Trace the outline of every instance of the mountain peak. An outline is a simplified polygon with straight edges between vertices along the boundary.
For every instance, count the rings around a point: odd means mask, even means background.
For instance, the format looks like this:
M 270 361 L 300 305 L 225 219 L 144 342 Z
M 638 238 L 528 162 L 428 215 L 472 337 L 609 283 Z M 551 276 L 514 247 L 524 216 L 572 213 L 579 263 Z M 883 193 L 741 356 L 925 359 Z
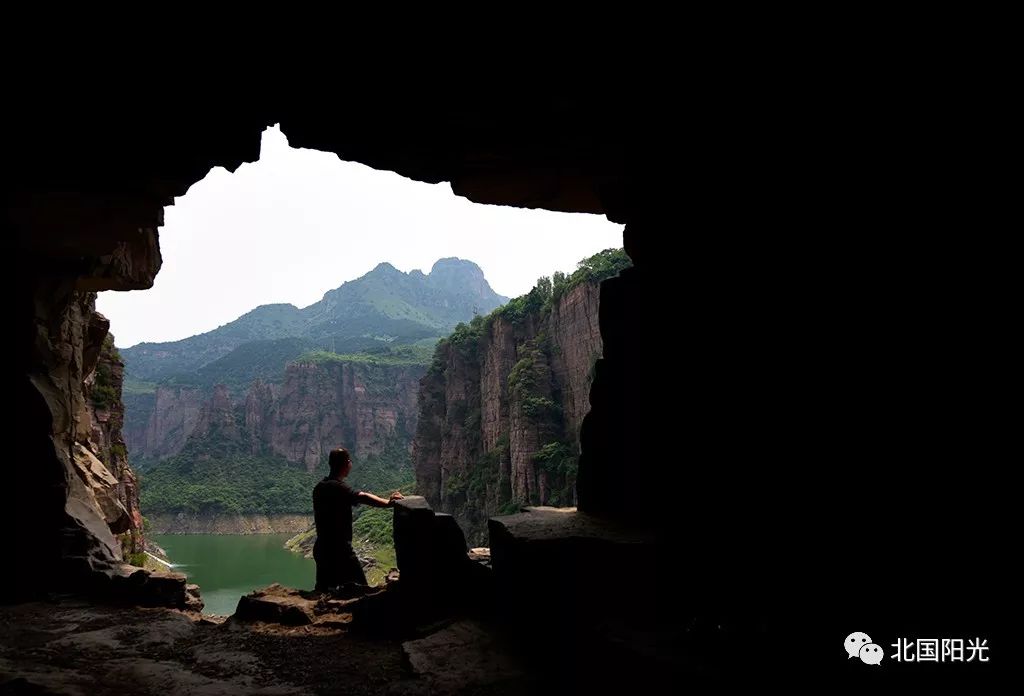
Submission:
M 438 271 L 447 272 L 463 270 L 478 273 L 482 276 L 483 272 L 477 264 L 469 260 L 462 259 L 455 257 L 448 257 L 440 259 L 433 264 L 430 273 L 431 275 Z
M 429 275 L 420 271 L 402 272 L 389 262 L 381 262 L 366 274 L 325 293 L 321 300 L 302 309 L 285 303 L 260 305 L 235 320 L 206 333 L 176 342 L 152 344 L 126 350 L 121 354 L 131 367 L 130 377 L 151 381 L 194 372 L 227 356 L 240 346 L 251 344 L 259 349 L 252 354 L 292 355 L 293 341 L 278 345 L 282 339 L 294 339 L 307 345 L 339 352 L 359 352 L 397 341 L 397 345 L 445 335 L 461 322 L 468 321 L 476 314 L 486 314 L 508 300 L 493 291 L 477 263 L 448 256 L 434 263 Z
M 481 268 L 474 262 L 454 257 L 447 257 L 438 260 L 431 269 L 430 273 L 426 278 L 430 286 L 441 291 L 458 295 L 471 304 L 473 311 L 488 311 L 506 302 L 508 298 L 497 295 L 489 285 Z

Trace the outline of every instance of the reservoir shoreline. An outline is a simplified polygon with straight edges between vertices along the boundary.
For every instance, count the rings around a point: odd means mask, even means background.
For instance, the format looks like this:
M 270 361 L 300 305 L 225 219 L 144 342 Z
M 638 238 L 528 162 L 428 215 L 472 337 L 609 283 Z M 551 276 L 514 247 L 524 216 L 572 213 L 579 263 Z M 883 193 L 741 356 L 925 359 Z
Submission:
M 210 515 L 183 513 L 176 514 L 159 514 L 146 516 L 151 534 L 161 535 L 206 534 L 223 535 L 281 534 L 296 534 L 309 528 L 313 522 L 313 516 L 309 514 L 282 514 L 266 515 L 262 514 L 242 515 Z

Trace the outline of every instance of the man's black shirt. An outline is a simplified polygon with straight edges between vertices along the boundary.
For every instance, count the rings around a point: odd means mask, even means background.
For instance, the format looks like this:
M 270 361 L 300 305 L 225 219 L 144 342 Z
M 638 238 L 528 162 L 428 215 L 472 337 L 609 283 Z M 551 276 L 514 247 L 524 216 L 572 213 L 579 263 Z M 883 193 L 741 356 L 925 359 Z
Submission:
M 325 478 L 314 487 L 313 494 L 314 517 L 317 533 L 318 547 L 334 547 L 351 544 L 352 534 L 352 507 L 358 504 L 357 494 L 345 483 L 335 479 Z

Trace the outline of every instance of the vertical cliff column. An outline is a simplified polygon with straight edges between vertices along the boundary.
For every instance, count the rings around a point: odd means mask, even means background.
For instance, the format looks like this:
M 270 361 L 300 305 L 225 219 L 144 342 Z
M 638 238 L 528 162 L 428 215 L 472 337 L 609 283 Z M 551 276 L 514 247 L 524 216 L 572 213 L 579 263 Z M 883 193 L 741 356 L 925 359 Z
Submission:
M 195 429 L 203 406 L 203 391 L 195 387 L 170 387 L 158 386 L 154 394 L 152 412 L 149 417 L 140 446 L 133 449 L 135 453 L 158 459 L 178 454 L 183 448 Z
M 447 407 L 441 441 L 440 466 L 440 493 L 443 509 L 453 509 L 466 503 L 466 492 L 461 484 L 465 479 L 468 464 L 477 462 L 480 456 L 480 383 L 479 344 L 476 339 L 451 343 L 446 369 L 445 400 Z
M 126 227 L 112 222 L 100 229 L 89 225 L 104 216 L 78 208 L 79 201 L 59 199 L 17 210 L 22 271 L 12 297 L 15 326 L 12 339 L 15 365 L 25 370 L 12 376 L 14 453 L 3 511 L 8 518 L 3 525 L 13 577 L 3 578 L 23 595 L 51 587 L 76 585 L 90 570 L 108 567 L 122 559 L 121 547 L 110 528 L 132 528 L 133 512 L 127 501 L 134 480 L 114 462 L 103 462 L 90 442 L 94 421 L 86 395 L 86 380 L 92 377 L 106 332 L 105 320 L 96 319 L 93 292 L 102 289 L 132 289 L 150 287 L 160 265 L 155 222 L 151 228 Z M 103 209 L 138 214 L 137 208 L 127 204 L 120 209 L 109 200 Z M 70 232 L 66 223 L 70 218 L 82 223 Z M 111 436 L 110 448 L 115 448 L 118 439 Z
M 508 376 L 515 364 L 516 345 L 515 330 L 511 323 L 503 320 L 496 320 L 491 324 L 481 367 L 480 396 L 482 440 L 483 451 L 498 463 L 497 488 L 489 494 L 489 513 L 497 512 L 499 505 L 512 500 L 512 473 L 510 445 Z
M 513 501 L 526 504 L 547 504 L 550 488 L 549 473 L 535 465 L 534 457 L 544 444 L 561 438 L 560 425 L 561 421 L 560 408 L 552 398 L 551 371 L 547 354 L 543 345 L 546 341 L 542 336 L 526 342 L 519 354 L 519 360 L 510 372 L 508 379 L 510 398 L 509 412 L 510 422 L 511 482 Z
M 430 506 L 439 508 L 441 500 L 441 443 L 446 417 L 444 365 L 436 359 L 420 382 L 419 401 L 420 412 L 417 422 L 413 453 L 413 464 L 418 489 L 425 497 Z
M 274 401 L 274 395 L 272 386 L 257 379 L 247 392 L 245 406 L 245 426 L 249 441 L 250 452 L 255 455 L 261 453 L 268 444 Z

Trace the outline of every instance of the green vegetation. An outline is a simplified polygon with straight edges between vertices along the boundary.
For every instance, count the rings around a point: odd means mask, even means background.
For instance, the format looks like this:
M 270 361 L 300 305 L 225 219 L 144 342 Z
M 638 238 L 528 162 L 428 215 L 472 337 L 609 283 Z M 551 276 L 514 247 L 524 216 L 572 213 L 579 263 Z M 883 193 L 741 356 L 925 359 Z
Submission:
M 291 305 L 278 304 L 258 307 L 234 321 L 209 332 L 180 341 L 160 343 L 143 343 L 122 350 L 127 372 L 131 378 L 141 381 L 160 381 L 168 377 L 186 375 L 227 355 L 234 349 L 247 342 L 278 339 L 302 336 L 307 323 L 300 310 Z
M 120 395 L 113 385 L 113 379 L 109 364 L 105 362 L 99 362 L 95 370 L 94 381 L 91 391 L 91 399 L 94 406 L 98 408 L 107 409 L 118 403 L 120 399 Z
M 552 277 L 541 277 L 529 293 L 513 299 L 485 316 L 477 315 L 469 322 L 458 323 L 451 334 L 437 342 L 437 347 L 430 371 L 435 373 L 443 371 L 444 365 L 441 355 L 449 347 L 457 350 L 466 357 L 475 358 L 479 350 L 480 339 L 489 332 L 495 320 L 504 319 L 514 324 L 522 323 L 530 316 L 539 318 L 551 310 L 555 301 L 577 286 L 586 283 L 598 283 L 607 278 L 613 277 L 633 264 L 623 249 L 606 249 L 578 263 L 578 269 L 570 275 L 557 271 Z
M 527 294 L 512 300 L 502 307 L 496 310 L 493 314 L 507 319 L 513 323 L 520 323 L 530 316 L 537 315 L 550 310 L 554 302 L 578 285 L 585 283 L 598 283 L 607 278 L 613 277 L 632 265 L 628 255 L 621 249 L 607 249 L 579 262 L 577 270 L 568 276 L 561 272 L 554 273 L 552 277 L 540 277 L 534 288 Z
M 551 375 L 548 360 L 549 345 L 546 336 L 542 333 L 526 344 L 519 350 L 522 357 L 513 367 L 507 379 L 509 389 L 513 402 L 517 404 L 521 414 L 527 419 L 538 425 L 553 424 L 560 424 L 562 419 L 562 408 L 550 396 Z
M 154 394 L 158 385 L 154 382 L 147 382 L 126 377 L 123 382 L 122 390 L 124 396 L 133 395 L 137 395 Z
M 293 552 L 306 557 L 311 557 L 312 553 L 312 548 L 316 538 L 316 532 L 315 525 L 311 525 L 308 529 L 295 535 L 285 542 L 285 548 Z
M 536 380 L 535 367 L 537 356 L 533 350 L 524 350 L 525 355 L 513 367 L 509 374 L 507 380 L 511 393 L 516 397 L 521 398 L 536 386 Z
M 388 439 L 380 453 L 355 458 L 348 483 L 355 489 L 368 491 L 385 497 L 393 491 L 398 490 L 404 493 L 411 493 L 414 487 L 414 476 L 412 468 L 411 456 L 408 449 L 408 437 L 401 433 Z M 326 459 L 321 470 L 326 474 L 327 469 Z
M 245 388 L 257 380 L 268 382 L 279 382 L 283 376 L 285 366 L 312 347 L 312 342 L 303 338 L 290 337 L 280 339 L 253 341 L 242 344 L 226 355 L 211 363 L 200 368 L 192 375 L 169 379 L 170 384 L 187 383 L 197 386 L 210 387 L 219 384 Z
M 358 516 L 353 525 L 353 547 L 357 555 L 362 558 L 373 558 L 376 564 L 364 570 L 370 586 L 381 584 L 388 570 L 398 566 L 393 543 L 393 511 L 389 509 L 360 507 L 354 511 Z M 288 540 L 285 545 L 288 550 L 301 555 L 311 555 L 316 536 L 316 528 L 312 526 Z
M 556 441 L 544 445 L 533 457 L 535 464 L 541 469 L 551 474 L 562 475 L 576 475 L 577 457 L 574 444 Z
M 114 338 L 112 334 L 108 333 L 103 340 L 101 352 L 109 356 L 111 360 L 118 362 L 122 361 L 120 354 L 114 343 Z
M 377 546 L 393 546 L 393 510 L 384 508 L 367 508 L 357 507 L 356 509 L 359 513 L 353 524 L 353 543 L 368 543 Z
M 481 336 L 490 331 L 490 327 L 496 319 L 503 318 L 515 324 L 523 321 L 532 316 L 539 318 L 551 310 L 554 302 L 574 288 L 584 283 L 597 283 L 615 276 L 633 264 L 623 249 L 606 249 L 578 263 L 578 268 L 570 276 L 558 271 L 551 277 L 541 277 L 529 293 L 511 300 L 485 317 L 476 316 L 471 322 L 457 325 L 454 332 L 438 344 L 465 345 L 478 341 Z M 544 348 L 544 338 L 539 336 L 537 342 L 539 348 Z
M 505 502 L 499 509 L 498 515 L 506 515 L 515 514 L 521 512 L 522 507 L 519 503 L 511 502 Z
M 152 465 L 141 478 L 141 507 L 147 514 L 184 512 L 201 514 L 294 513 L 308 514 L 312 512 L 311 490 L 322 475 L 307 473 L 304 468 L 277 456 L 230 453 L 215 457 L 194 458 L 192 454 L 183 453 Z
M 579 262 L 577 270 L 568 277 L 560 273 L 555 273 L 552 280 L 552 297 L 557 300 L 564 293 L 585 282 L 597 283 L 615 276 L 633 264 L 623 249 L 607 249 Z
M 531 455 L 536 472 L 543 477 L 548 496 L 545 502 L 554 505 L 571 505 L 578 464 L 578 453 L 573 434 L 568 438 L 558 385 L 552 380 L 551 365 L 557 351 L 542 328 L 559 300 L 579 285 L 598 283 L 630 267 L 631 261 L 622 249 L 607 249 L 579 262 L 577 269 L 571 274 L 560 273 L 540 278 L 530 292 L 514 299 L 485 316 L 476 316 L 471 321 L 458 324 L 450 335 L 439 342 L 425 379 L 421 399 L 440 405 L 435 412 L 442 417 L 434 424 L 420 420 L 420 435 L 428 442 L 439 442 L 457 434 L 470 461 L 445 475 L 442 493 L 449 511 L 462 515 L 471 523 L 486 510 L 508 515 L 518 511 L 519 505 L 512 501 L 511 481 L 500 476 L 502 457 L 508 457 L 508 436 L 495 448 L 481 456 L 481 405 L 474 398 L 447 400 L 445 371 L 455 365 L 472 380 L 473 370 L 482 366 L 481 350 L 493 336 L 495 321 L 513 324 L 517 359 L 507 375 L 508 404 L 543 445 Z M 592 379 L 596 363 L 592 361 L 588 375 Z M 522 338 L 535 333 L 534 337 L 524 343 Z M 466 529 L 471 536 L 480 530 Z
M 289 304 L 262 305 L 218 329 L 179 341 L 163 343 L 145 343 L 123 350 L 129 375 L 135 380 L 159 381 L 175 376 L 178 384 L 209 384 L 251 380 L 255 375 L 268 380 L 268 371 L 278 371 L 289 361 L 310 350 L 325 350 L 346 355 L 376 348 L 430 342 L 452 329 L 458 322 L 476 313 L 489 312 L 507 299 L 492 292 L 478 267 L 470 261 L 442 258 L 427 275 L 420 272 L 403 273 L 383 263 L 365 275 L 326 293 L 321 301 L 301 310 Z M 267 345 L 250 347 L 237 355 L 231 352 L 256 342 Z M 295 342 L 306 342 L 297 353 L 294 349 Z
M 273 454 L 252 454 L 242 449 L 239 442 L 213 432 L 210 436 L 191 440 L 179 455 L 149 465 L 140 476 L 141 507 L 146 514 L 183 512 L 214 515 L 312 513 L 312 489 L 327 473 L 326 455 L 320 467 L 315 472 L 307 472 L 305 467 Z M 355 458 L 349 481 L 353 488 L 386 495 L 393 490 L 412 492 L 413 482 L 411 459 L 407 447 L 408 437 L 400 433 L 387 441 L 379 454 Z
M 532 420 L 539 422 L 545 422 L 560 418 L 562 414 L 562 408 L 551 399 L 546 397 L 529 396 L 525 398 L 521 404 L 521 408 L 523 415 Z
M 429 342 L 391 347 L 385 347 L 358 353 L 339 354 L 321 350 L 305 352 L 295 358 L 293 362 L 318 364 L 327 363 L 356 363 L 376 365 L 426 365 L 430 363 L 434 350 L 434 344 Z
M 481 456 L 478 463 L 464 471 L 453 471 L 445 480 L 445 492 L 448 497 L 463 497 L 467 500 L 482 501 L 493 498 L 508 499 L 511 490 L 499 491 L 499 473 L 501 460 L 509 456 L 509 436 L 503 433 L 498 440 L 495 448 Z
M 392 568 L 397 568 L 397 559 L 393 544 L 389 544 L 384 546 L 369 548 L 356 548 L 357 555 L 370 555 L 376 562 L 376 566 L 364 570 L 369 586 L 377 586 L 383 583 L 387 573 Z

